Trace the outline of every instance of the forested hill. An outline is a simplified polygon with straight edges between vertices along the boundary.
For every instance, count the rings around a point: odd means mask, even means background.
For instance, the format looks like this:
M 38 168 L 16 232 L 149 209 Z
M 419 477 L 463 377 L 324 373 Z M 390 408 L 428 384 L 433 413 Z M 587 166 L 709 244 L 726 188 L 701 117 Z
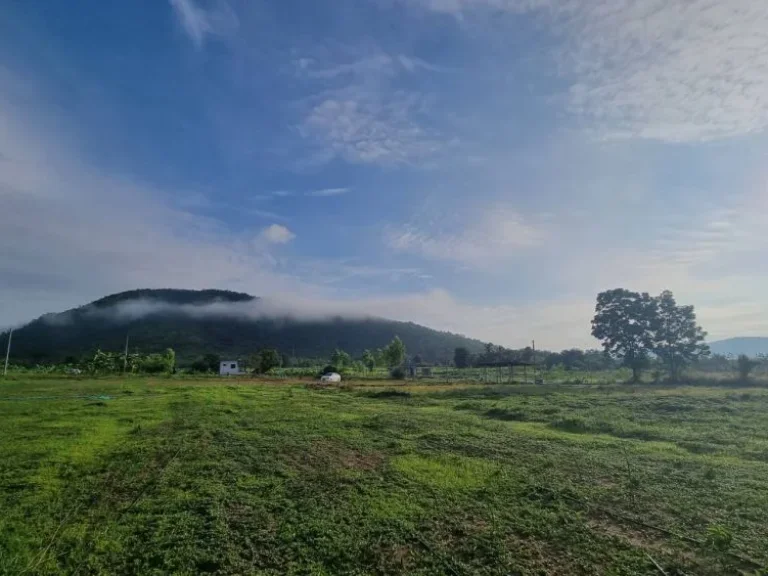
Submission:
M 13 357 L 16 362 L 35 363 L 59 362 L 69 357 L 80 358 L 97 350 L 122 351 L 127 334 L 131 351 L 156 352 L 172 347 L 182 365 L 204 354 L 212 353 L 231 358 L 245 357 L 263 347 L 276 347 L 282 352 L 300 357 L 327 358 L 335 348 L 341 348 L 358 357 L 364 350 L 384 347 L 396 334 L 404 341 L 409 355 L 419 354 L 427 362 L 452 360 L 455 347 L 466 347 L 472 352 L 481 352 L 482 342 L 458 335 L 434 330 L 416 324 L 375 318 L 359 319 L 338 318 L 308 321 L 298 321 L 285 318 L 264 318 L 252 313 L 258 309 L 259 299 L 244 293 L 215 290 L 136 290 L 108 296 L 85 306 L 57 314 L 48 314 L 15 331 L 13 337 Z

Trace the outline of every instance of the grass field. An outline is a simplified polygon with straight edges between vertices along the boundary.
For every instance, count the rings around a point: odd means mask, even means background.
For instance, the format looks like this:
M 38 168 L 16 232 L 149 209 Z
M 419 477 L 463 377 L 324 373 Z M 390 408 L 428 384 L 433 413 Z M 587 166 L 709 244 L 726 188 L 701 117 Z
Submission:
M 760 574 L 768 562 L 768 390 L 757 388 L 696 388 L 605 386 L 408 386 L 395 389 L 369 383 L 356 388 L 313 390 L 299 385 L 207 380 L 138 379 L 67 380 L 21 378 L 0 385 L 0 574 L 524 574 L 667 575 Z

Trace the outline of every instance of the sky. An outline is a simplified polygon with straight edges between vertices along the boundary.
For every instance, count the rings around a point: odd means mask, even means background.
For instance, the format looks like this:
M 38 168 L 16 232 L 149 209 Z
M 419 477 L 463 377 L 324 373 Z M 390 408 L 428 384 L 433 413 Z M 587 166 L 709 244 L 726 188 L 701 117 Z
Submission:
M 693 304 L 710 339 L 768 334 L 768 4 L 761 0 L 448 0 L 147 0 L 121 3 L 37 1 L 0 4 L 0 326 L 12 326 L 116 292 L 138 288 L 223 288 L 279 299 L 303 309 L 347 310 L 415 322 L 516 348 L 536 339 L 537 348 L 598 347 L 589 330 L 597 292 L 618 287 L 657 294 L 669 288 L 680 303 Z

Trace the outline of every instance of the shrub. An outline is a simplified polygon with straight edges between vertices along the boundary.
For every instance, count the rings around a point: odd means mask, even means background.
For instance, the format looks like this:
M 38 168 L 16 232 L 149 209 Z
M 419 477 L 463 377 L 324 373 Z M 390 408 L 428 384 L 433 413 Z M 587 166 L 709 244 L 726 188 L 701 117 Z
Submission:
M 390 374 L 390 378 L 397 380 L 405 380 L 406 376 L 405 368 L 398 366 L 391 369 Z
M 746 355 L 743 354 L 738 356 L 736 366 L 740 379 L 744 380 L 748 379 L 751 372 L 754 369 L 758 363 L 750 358 Z

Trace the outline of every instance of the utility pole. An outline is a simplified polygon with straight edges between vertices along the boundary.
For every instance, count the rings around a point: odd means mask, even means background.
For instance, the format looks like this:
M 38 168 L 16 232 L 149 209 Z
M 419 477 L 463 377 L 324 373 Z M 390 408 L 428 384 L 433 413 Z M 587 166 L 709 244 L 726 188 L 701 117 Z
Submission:
M 533 370 L 534 384 L 536 384 L 537 376 L 536 352 L 535 345 L 535 340 L 532 340 L 532 352 L 533 366 Z
M 6 376 L 8 367 L 11 344 L 12 339 L 13 329 L 10 329 L 8 336 L 8 339 L 7 348 L 4 367 L 3 376 L 5 377 Z
M 128 343 L 129 345 L 129 335 L 127 332 L 126 337 L 124 356 L 124 360 L 123 373 L 125 373 L 127 369 Z

